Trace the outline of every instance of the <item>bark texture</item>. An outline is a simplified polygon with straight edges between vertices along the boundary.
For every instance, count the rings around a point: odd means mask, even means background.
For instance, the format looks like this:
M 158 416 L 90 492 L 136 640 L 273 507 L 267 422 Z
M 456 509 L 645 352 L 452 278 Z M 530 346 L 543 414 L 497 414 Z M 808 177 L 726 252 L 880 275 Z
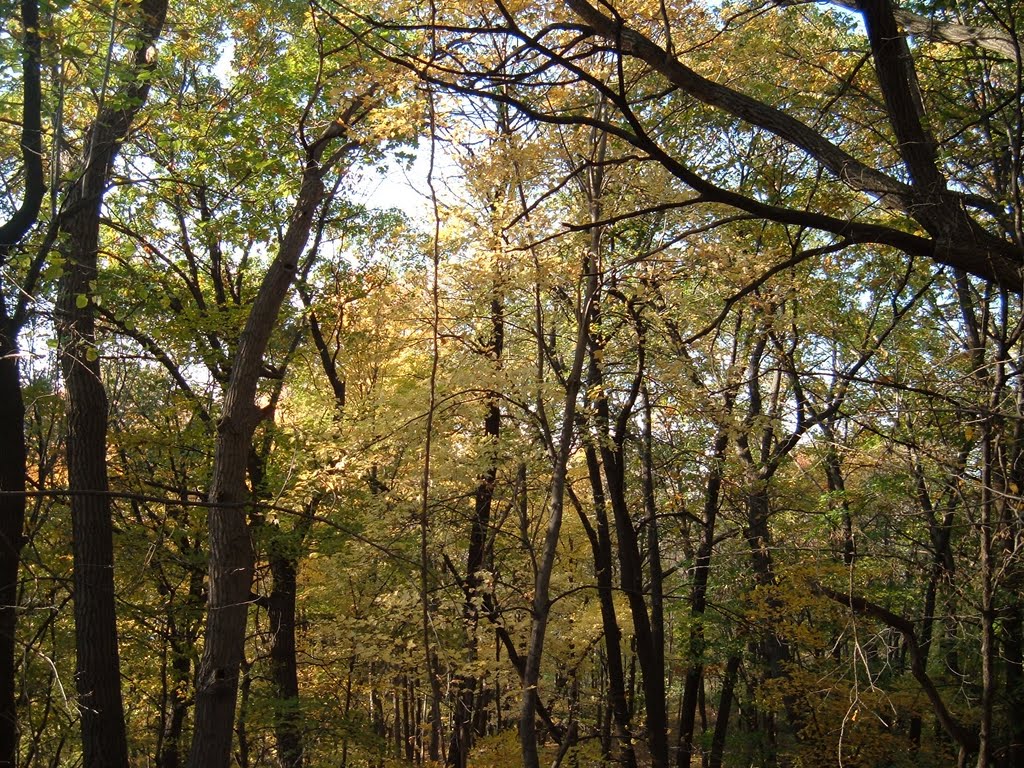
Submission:
M 68 427 L 66 457 L 71 502 L 74 576 L 74 605 L 77 656 L 76 677 L 84 766 L 128 766 L 128 751 L 121 690 L 115 603 L 112 512 L 107 471 L 108 402 L 101 374 L 91 293 L 97 276 L 98 247 L 102 201 L 120 146 L 149 93 L 148 79 L 136 77 L 151 68 L 155 59 L 153 46 L 162 29 L 167 10 L 167 0 L 143 0 L 129 21 L 135 26 L 132 45 L 134 51 L 132 77 L 108 101 L 114 106 L 102 106 L 84 141 L 80 175 L 63 204 L 60 226 L 63 237 L 64 270 L 56 299 L 60 365 L 66 392 Z

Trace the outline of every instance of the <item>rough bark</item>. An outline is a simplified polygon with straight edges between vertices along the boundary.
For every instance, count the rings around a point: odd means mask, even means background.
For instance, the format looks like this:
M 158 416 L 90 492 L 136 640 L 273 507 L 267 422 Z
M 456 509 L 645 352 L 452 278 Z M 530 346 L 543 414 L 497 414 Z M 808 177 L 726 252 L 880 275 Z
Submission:
M 128 766 L 128 752 L 121 691 L 115 604 L 112 512 L 106 463 L 108 407 L 96 343 L 95 314 L 90 294 L 97 275 L 98 246 L 102 200 L 120 145 L 149 93 L 148 79 L 135 78 L 109 100 L 114 106 L 103 106 L 86 135 L 80 175 L 66 198 L 60 227 L 65 236 L 64 267 L 56 305 L 60 364 L 66 392 L 68 427 L 66 457 L 69 489 L 75 492 L 71 498 L 74 599 L 77 656 L 76 676 L 84 766 Z M 134 41 L 133 76 L 151 69 L 154 59 L 153 44 L 160 34 L 167 11 L 167 0 L 145 0 L 136 11 L 137 36 Z
M 60 316 L 61 360 L 67 403 L 67 468 L 69 489 L 82 492 L 71 497 L 74 597 L 77 659 L 76 674 L 85 766 L 127 766 L 128 757 L 121 691 L 116 622 L 112 512 L 106 463 L 108 404 L 95 345 L 95 327 L 92 312 L 76 307 L 76 296 L 86 295 L 96 274 L 95 259 L 99 221 L 99 203 L 91 211 L 85 208 L 65 227 L 70 239 L 82 251 L 70 254 L 58 303 Z

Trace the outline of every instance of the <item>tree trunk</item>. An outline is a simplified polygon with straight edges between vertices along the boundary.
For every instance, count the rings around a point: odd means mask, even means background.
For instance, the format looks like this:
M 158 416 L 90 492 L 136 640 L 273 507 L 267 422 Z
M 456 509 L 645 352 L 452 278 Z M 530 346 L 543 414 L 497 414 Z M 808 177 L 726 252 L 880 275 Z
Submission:
M 56 302 L 60 362 L 66 390 L 68 429 L 66 450 L 68 481 L 71 497 L 77 663 L 76 670 L 84 766 L 98 766 L 128 766 L 128 754 L 120 679 L 113 570 L 113 525 L 106 462 L 108 403 L 102 380 L 95 331 L 95 316 L 91 294 L 96 277 L 102 199 L 120 146 L 148 93 L 148 79 L 132 81 L 111 99 L 115 107 L 103 107 L 85 137 L 81 176 L 66 198 L 61 229 L 66 236 L 65 264 Z M 153 66 L 152 45 L 161 31 L 167 8 L 167 0 L 145 0 L 139 7 L 137 20 L 141 29 L 135 51 L 133 70 L 137 75 Z
M 17 765 L 19 735 L 15 694 L 16 665 L 16 608 L 18 601 L 18 580 L 26 511 L 25 489 L 27 452 L 24 431 L 24 403 L 22 397 L 17 336 L 22 322 L 9 313 L 2 287 L 0 287 L 0 453 L 4 458 L 0 465 L 0 767 Z M 21 4 L 22 52 L 23 73 L 22 146 L 25 191 L 22 205 L 0 229 L 0 265 L 6 269 L 8 256 L 12 248 L 22 241 L 36 222 L 44 194 L 44 175 L 42 161 L 40 56 L 38 5 L 34 0 L 23 0 Z
M 325 194 L 319 159 L 328 143 L 345 132 L 345 122 L 339 119 L 310 147 L 297 200 L 278 253 L 264 277 L 242 332 L 224 400 L 222 416 L 218 424 L 208 512 L 209 566 L 208 610 L 203 655 L 196 681 L 196 721 L 189 761 L 190 768 L 228 768 L 231 756 L 232 732 L 254 568 L 254 552 L 246 520 L 246 507 L 250 499 L 245 477 L 253 433 L 265 414 L 254 402 L 263 366 L 263 357 L 276 323 L 279 311 L 298 270 L 298 261 L 307 242 L 315 214 Z
M 719 706 L 712 741 L 708 762 L 708 768 L 722 768 L 726 738 L 733 700 L 733 693 L 738 672 L 740 660 L 740 656 L 731 656 L 727 663 L 723 680 Z
M 693 737 L 699 693 L 704 672 L 705 639 L 703 621 L 707 603 L 707 591 L 723 474 L 722 468 L 729 440 L 727 429 L 720 429 L 715 438 L 712 451 L 712 462 L 704 496 L 702 536 L 696 556 L 690 602 L 691 627 L 688 643 L 688 663 L 679 718 L 679 751 L 677 757 L 677 768 L 690 768 L 694 747 Z
M 15 693 L 16 669 L 16 607 L 18 603 L 18 579 L 26 510 L 25 486 L 26 480 L 26 444 L 24 434 L 24 405 L 21 392 L 15 329 L 10 329 L 0 293 L 0 320 L 5 324 L 0 330 L 0 450 L 5 458 L 0 463 L 0 532 L 0 767 L 17 765 L 18 733 Z
M 654 707 L 648 706 L 648 724 L 652 731 L 651 735 L 652 753 L 662 765 L 667 767 L 669 762 L 668 731 L 668 704 L 665 686 L 665 638 L 663 586 L 659 531 L 655 493 L 653 457 L 653 444 L 650 399 L 644 387 L 644 411 L 642 455 L 643 473 L 642 479 L 647 537 L 648 578 L 650 597 L 650 639 L 652 654 L 652 673 L 655 677 L 655 685 L 647 687 L 651 696 L 657 696 Z M 653 732 L 656 722 L 661 730 Z
M 302 768 L 304 757 L 304 746 L 302 734 L 302 717 L 299 705 L 299 691 L 296 660 L 296 613 L 297 559 L 281 553 L 271 558 L 270 565 L 273 581 L 272 591 L 268 599 L 268 618 L 272 641 L 270 652 L 271 675 L 274 686 L 274 728 L 277 747 L 277 758 L 280 768 Z
M 638 368 L 627 401 L 616 416 L 613 429 L 608 401 L 603 392 L 604 383 L 600 364 L 595 360 L 603 344 L 602 339 L 590 338 L 591 358 L 588 385 L 589 391 L 598 393 L 593 406 L 596 414 L 599 450 L 607 496 L 612 509 L 615 527 L 621 587 L 627 599 L 633 626 L 637 658 L 641 668 L 650 759 L 653 768 L 666 768 L 668 760 L 667 712 L 666 708 L 664 650 L 659 628 L 655 628 L 648 610 L 643 581 L 643 565 L 638 537 L 627 502 L 624 441 L 628 422 L 639 393 L 644 362 L 643 335 L 640 330 L 638 349 Z M 599 306 L 595 303 L 593 314 L 595 325 L 599 322 Z M 652 598 L 652 608 L 657 601 Z
M 489 560 L 490 522 L 492 503 L 497 475 L 497 443 L 500 435 L 501 415 L 498 400 L 499 393 L 490 393 L 483 427 L 488 450 L 491 454 L 487 467 L 478 482 L 474 496 L 474 514 L 471 527 L 466 569 L 463 619 L 466 633 L 466 659 L 470 664 L 476 660 L 478 653 L 477 631 L 480 615 L 482 581 L 479 574 Z M 474 705 L 478 680 L 475 675 L 459 675 L 457 679 L 456 708 L 446 764 L 452 768 L 465 768 L 474 733 Z M 491 305 L 491 337 L 488 346 L 494 365 L 500 367 L 504 336 L 504 308 L 499 292 L 500 286 L 494 284 Z
M 107 449 L 108 404 L 96 347 L 94 315 L 88 305 L 77 298 L 87 295 L 96 277 L 96 256 L 99 225 L 99 196 L 106 178 L 99 178 L 97 187 L 72 200 L 79 204 L 78 214 L 70 218 L 64 228 L 75 250 L 69 252 L 58 301 L 61 366 L 65 385 L 68 427 L 66 450 L 68 485 L 71 491 L 72 541 L 74 569 L 74 604 L 77 658 L 76 674 L 85 766 L 127 766 L 128 758 L 120 680 L 113 570 L 113 523 L 106 463 Z
M 181 761 L 181 739 L 187 715 L 191 708 L 191 697 L 188 690 L 192 683 L 192 652 L 195 642 L 195 628 L 191 620 L 184 621 L 185 629 L 181 631 L 173 613 L 167 616 L 172 673 L 169 709 L 165 716 L 156 756 L 157 768 L 179 768 Z M 203 575 L 190 565 L 189 584 L 185 611 L 197 611 L 201 604 Z
M 522 679 L 522 702 L 519 723 L 520 744 L 525 768 L 540 768 L 537 743 L 535 717 L 537 711 L 540 668 L 550 608 L 550 584 L 562 521 L 569 454 L 573 437 L 576 406 L 589 333 L 590 305 L 597 292 L 597 270 L 591 266 L 598 252 L 595 246 L 585 259 L 581 274 L 586 275 L 583 296 L 577 311 L 578 327 L 574 350 L 573 362 L 567 378 L 561 425 L 557 442 L 553 447 L 554 462 L 548 504 L 548 521 L 540 560 L 535 578 L 531 631 Z M 599 228 L 595 228 L 594 241 L 599 240 Z
M 626 702 L 625 675 L 622 661 L 621 634 L 614 603 L 612 544 L 599 463 L 595 448 L 589 444 L 584 447 L 594 504 L 596 527 L 592 548 L 601 611 L 608 679 L 608 707 L 615 725 L 614 732 L 618 759 L 625 768 L 636 768 L 637 763 L 633 743 L 629 710 Z
M 621 586 L 626 595 L 632 619 L 637 660 L 640 664 L 651 761 L 653 768 L 664 768 L 668 761 L 666 700 L 664 686 L 664 655 L 654 642 L 654 634 L 644 595 L 642 564 L 636 532 L 627 506 L 624 467 L 624 456 L 620 445 L 614 451 L 606 447 L 602 448 L 604 473 L 613 512 L 617 537 Z

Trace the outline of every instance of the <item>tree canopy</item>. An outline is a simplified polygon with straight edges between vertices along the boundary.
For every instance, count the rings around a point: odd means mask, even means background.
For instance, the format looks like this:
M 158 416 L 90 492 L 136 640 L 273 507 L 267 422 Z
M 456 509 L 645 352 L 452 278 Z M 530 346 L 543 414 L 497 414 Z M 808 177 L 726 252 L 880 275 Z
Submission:
M 1017 2 L 564 0 L 228 2 L 23 0 L 6 4 L 0 40 L 0 458 L 0 766 L 452 766 L 948 766 L 1015 766 L 1024 763 L 1024 159 L 1024 8 Z

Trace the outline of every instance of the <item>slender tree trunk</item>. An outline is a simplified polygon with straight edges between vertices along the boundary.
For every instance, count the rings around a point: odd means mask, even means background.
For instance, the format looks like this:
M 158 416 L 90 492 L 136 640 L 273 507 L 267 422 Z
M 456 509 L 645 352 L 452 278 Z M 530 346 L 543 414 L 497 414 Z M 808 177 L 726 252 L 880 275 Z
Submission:
M 632 619 L 637 660 L 640 664 L 652 768 L 665 768 L 668 759 L 666 698 L 664 687 L 664 658 L 654 641 L 654 633 L 644 596 L 642 565 L 636 531 L 627 507 L 624 468 L 624 456 L 618 445 L 614 452 L 606 447 L 602 449 L 605 477 L 616 527 L 621 585 L 627 599 Z
M 590 305 L 597 293 L 598 284 L 597 271 L 592 265 L 598 254 L 599 230 L 595 227 L 591 253 L 585 258 L 581 273 L 585 282 L 582 300 L 577 310 L 578 326 L 572 363 L 567 380 L 561 426 L 553 454 L 554 462 L 548 504 L 548 521 L 540 560 L 535 578 L 531 631 L 522 680 L 523 686 L 519 731 L 524 768 L 539 768 L 539 759 L 535 719 L 538 701 L 538 687 L 550 606 L 550 583 L 561 528 L 569 457 L 574 429 L 576 405 L 589 335 Z
M 733 694 L 738 672 L 740 660 L 740 656 L 731 656 L 727 663 L 723 680 L 719 705 L 708 763 L 708 768 L 722 768 L 724 752 L 733 699 Z
M 707 603 L 707 591 L 723 474 L 723 464 L 729 440 L 727 429 L 720 429 L 715 438 L 712 451 L 712 462 L 704 496 L 701 542 L 696 555 L 690 602 L 691 627 L 688 643 L 688 663 L 680 712 L 679 749 L 677 756 L 677 768 L 690 768 L 694 747 L 693 738 L 698 698 L 704 672 L 705 639 L 703 621 Z
M 430 732 L 429 757 L 433 762 L 439 758 L 442 734 L 441 708 L 441 689 L 437 666 L 437 657 L 433 650 L 432 634 L 430 625 L 428 540 L 430 503 L 430 487 L 434 421 L 437 402 L 437 377 L 440 359 L 440 304 L 439 281 L 440 257 L 440 218 L 438 214 L 436 194 L 433 189 L 434 145 L 432 140 L 431 144 L 430 167 L 427 179 L 434 203 L 434 234 L 432 249 L 430 281 L 431 339 L 431 361 L 429 379 L 429 399 L 426 416 L 420 495 L 419 516 L 420 552 L 419 572 L 421 636 L 428 687 L 430 692 L 429 711 Z M 431 124 L 433 128 L 433 100 L 429 104 Z
M 345 122 L 339 119 L 310 147 L 297 200 L 278 253 L 264 277 L 242 332 L 224 400 L 222 416 L 218 424 L 213 470 L 209 493 L 210 509 L 208 515 L 209 555 L 208 609 L 203 655 L 196 681 L 196 721 L 189 761 L 190 768 L 228 768 L 231 756 L 232 732 L 254 569 L 254 552 L 246 519 L 246 507 L 251 498 L 246 483 L 246 471 L 253 433 L 266 414 L 255 403 L 257 387 L 263 367 L 263 356 L 277 322 L 279 311 L 296 275 L 300 258 L 311 231 L 313 219 L 325 193 L 319 160 L 328 143 L 345 133 Z
M 19 734 L 15 694 L 16 664 L 16 607 L 18 603 L 18 581 L 26 512 L 25 486 L 27 454 L 17 338 L 22 323 L 8 309 L 2 287 L 0 287 L 0 456 L 0 563 L 0 767 L 17 765 Z M 35 0 L 21 0 L 21 11 L 23 83 L 22 136 L 25 193 L 22 203 L 14 214 L 0 229 L 0 266 L 6 267 L 9 253 L 28 233 L 37 220 L 44 194 L 41 117 L 40 51 L 38 5 Z
M 3 296 L 0 292 L 0 320 L 5 324 L 0 329 L 0 449 L 4 457 L 0 464 L 0 533 L 0 767 L 17 765 L 18 735 L 16 700 L 16 607 L 18 603 L 18 579 L 26 511 L 25 485 L 26 481 L 26 446 L 24 434 L 24 406 L 21 392 L 16 335 L 7 322 L 6 312 L 2 310 Z
M 938 592 L 941 583 L 952 584 L 955 565 L 950 547 L 956 500 L 961 497 L 957 489 L 962 478 L 959 471 L 946 482 L 946 490 L 940 497 L 943 512 L 940 522 L 926 483 L 924 471 L 919 459 L 915 457 L 913 468 L 918 502 L 928 521 L 932 550 L 932 560 L 926 587 L 923 613 L 921 621 L 921 633 L 920 648 L 926 664 L 931 652 L 935 623 Z M 908 735 L 915 748 L 920 747 L 923 724 L 921 715 L 915 713 L 910 720 Z M 962 468 L 967 457 L 967 450 L 962 448 L 957 467 Z
M 487 467 L 478 482 L 474 495 L 474 514 L 471 527 L 466 569 L 463 617 L 466 634 L 466 659 L 470 664 L 476 660 L 478 653 L 477 631 L 482 603 L 480 572 L 487 563 L 491 512 L 495 484 L 497 477 L 497 444 L 500 434 L 501 414 L 497 399 L 499 393 L 490 393 L 484 423 L 484 435 L 490 455 Z M 458 675 L 457 679 L 456 707 L 446 765 L 456 768 L 465 768 L 473 739 L 475 702 L 478 681 L 475 675 Z M 494 293 L 491 303 L 491 337 L 488 346 L 495 367 L 500 367 L 504 338 L 504 310 L 499 284 L 492 286 Z
M 994 496 L 996 449 L 993 444 L 995 427 L 988 418 L 983 428 L 982 448 L 983 457 L 981 497 L 979 508 L 980 518 L 978 525 L 979 537 L 979 587 L 981 600 L 980 629 L 981 685 L 978 740 L 977 768 L 989 768 L 994 750 L 993 716 L 996 682 L 995 589 Z
M 625 675 L 622 661 L 621 632 L 618 622 L 614 602 L 612 544 L 599 463 L 594 446 L 587 444 L 584 449 L 593 498 L 596 523 L 595 539 L 591 545 L 601 610 L 603 632 L 605 641 L 605 658 L 608 676 L 608 707 L 615 725 L 615 741 L 619 760 L 625 768 L 636 768 L 637 763 L 633 743 L 630 713 L 626 702 Z
M 161 740 L 161 746 L 156 755 L 157 768 L 179 768 L 181 761 L 181 740 L 187 715 L 192 706 L 189 691 L 193 677 L 192 661 L 194 645 L 196 639 L 192 621 L 185 622 L 187 629 L 181 631 L 175 618 L 172 614 L 168 619 L 168 629 L 170 636 L 172 683 L 169 706 L 170 710 L 167 714 Z M 186 611 L 198 610 L 201 605 L 203 576 L 191 565 Z
M 410 682 L 407 676 L 403 676 L 402 683 L 403 688 L 402 703 L 402 716 L 404 743 L 404 757 L 407 762 L 412 763 L 415 757 L 414 750 L 414 739 L 412 722 L 411 701 L 412 694 Z
M 632 620 L 637 659 L 641 669 L 650 758 L 653 768 L 665 768 L 668 760 L 667 714 L 664 684 L 664 649 L 650 616 L 645 598 L 643 567 L 638 537 L 630 513 L 626 496 L 624 439 L 627 420 L 632 410 L 632 401 L 618 415 L 614 434 L 609 427 L 610 418 L 607 398 L 600 394 L 595 405 L 599 427 L 601 465 L 615 525 L 621 587 L 626 597 Z M 591 390 L 603 386 L 599 366 L 591 366 L 597 381 L 590 381 Z M 639 379 L 634 385 L 634 394 L 639 391 Z
M 645 596 L 643 566 L 637 530 L 634 526 L 626 495 L 625 440 L 629 421 L 642 388 L 645 362 L 645 330 L 635 307 L 627 301 L 627 308 L 637 328 L 637 368 L 625 402 L 612 420 L 599 357 L 603 357 L 604 340 L 598 333 L 589 337 L 590 364 L 588 372 L 588 390 L 592 395 L 600 463 L 615 525 L 620 581 L 630 609 L 637 657 L 641 667 L 649 753 L 653 768 L 666 768 L 668 760 L 668 729 L 663 636 L 661 626 L 655 627 L 651 615 L 657 613 L 660 621 L 660 555 L 656 553 L 654 559 L 659 572 L 650 585 L 659 594 L 651 599 L 653 613 L 649 614 Z M 649 497 L 645 488 L 644 502 L 651 524 L 655 526 L 652 478 Z M 595 300 L 592 313 L 593 327 L 600 326 L 601 305 Z M 653 541 L 657 548 L 656 526 Z
M 660 730 L 651 733 L 652 756 L 657 756 L 653 762 L 667 767 L 669 763 L 668 704 L 665 682 L 666 669 L 665 654 L 664 602 L 659 529 L 655 493 L 651 403 L 645 387 L 643 393 L 644 416 L 642 452 L 643 476 L 642 480 L 647 537 L 648 587 L 650 594 L 650 638 L 652 657 L 651 674 L 655 676 L 654 685 L 646 686 L 649 696 L 657 696 L 654 707 L 648 706 L 648 724 L 651 729 L 657 726 Z
M 650 617 L 652 645 L 655 657 L 661 660 L 661 674 L 664 681 L 665 673 L 665 638 L 663 577 L 661 559 L 659 527 L 654 476 L 652 408 L 648 391 L 645 386 L 642 391 L 644 412 L 642 454 L 643 476 L 642 481 L 644 501 L 645 518 L 647 525 L 647 548 L 648 576 L 650 596 Z M 667 735 L 667 713 L 665 730 Z
M 342 718 L 347 727 L 349 717 L 351 712 L 353 681 L 356 658 L 353 654 L 350 658 L 347 671 L 344 701 L 342 713 Z M 348 729 L 346 726 L 345 733 L 342 740 L 341 768 L 347 768 L 348 764 L 348 750 L 349 746 Z M 408 752 L 409 748 L 407 745 L 407 752 L 408 758 L 411 763 L 411 756 Z
M 563 410 L 560 427 L 550 446 L 552 473 L 548 505 L 548 521 L 540 559 L 535 577 L 531 632 L 522 678 L 523 689 L 519 722 L 519 734 L 524 768 L 539 768 L 539 760 L 535 719 L 539 697 L 540 669 L 550 609 L 550 584 L 563 516 L 568 464 L 575 428 L 577 402 L 591 334 L 590 325 L 600 286 L 602 238 L 602 198 L 604 183 L 603 161 L 607 147 L 607 134 L 593 130 L 590 136 L 592 164 L 588 168 L 585 181 L 581 181 L 587 201 L 589 218 L 592 224 L 589 235 L 588 250 L 581 263 L 579 300 L 575 308 L 577 328 L 571 364 L 566 372 Z M 543 371 L 545 346 L 538 287 L 536 297 L 538 357 L 539 374 Z M 599 117 L 604 108 L 603 101 L 594 108 Z M 537 385 L 542 383 L 539 375 Z

